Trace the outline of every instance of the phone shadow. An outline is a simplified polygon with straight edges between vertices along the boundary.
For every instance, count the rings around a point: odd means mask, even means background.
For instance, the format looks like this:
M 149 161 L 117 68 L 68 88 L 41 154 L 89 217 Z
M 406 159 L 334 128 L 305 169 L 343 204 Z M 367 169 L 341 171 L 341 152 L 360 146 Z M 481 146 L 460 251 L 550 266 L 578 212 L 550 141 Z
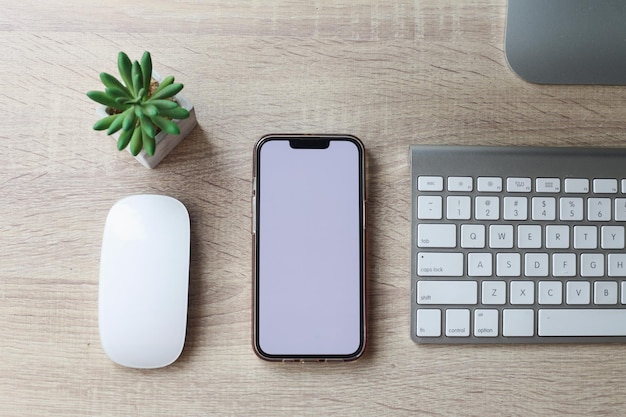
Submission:
M 409 298 L 409 272 L 407 268 L 410 263 L 410 177 L 407 157 L 401 159 L 402 149 L 393 149 L 385 148 L 384 154 L 394 155 L 390 160 L 377 157 L 384 152 L 375 147 L 367 154 L 366 164 L 367 208 L 366 231 L 367 297 L 368 329 L 366 352 L 361 360 L 367 364 L 378 363 L 383 357 L 386 363 L 394 352 L 412 347 L 409 329 L 410 307 Z M 390 172 L 404 169 L 406 174 L 390 176 Z M 404 155 L 409 154 L 406 148 Z

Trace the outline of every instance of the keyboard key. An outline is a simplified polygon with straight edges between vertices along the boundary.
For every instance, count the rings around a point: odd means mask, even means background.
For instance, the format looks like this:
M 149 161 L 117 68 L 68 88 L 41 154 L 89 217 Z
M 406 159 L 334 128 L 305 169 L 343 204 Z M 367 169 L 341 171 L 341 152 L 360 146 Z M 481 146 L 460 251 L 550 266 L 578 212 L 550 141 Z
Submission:
M 486 305 L 504 305 L 506 302 L 506 285 L 505 281 L 491 281 L 487 280 L 482 282 L 482 295 L 481 302 Z
M 626 277 L 626 254 L 608 254 L 608 276 L 613 277 Z
M 613 194 L 618 192 L 618 183 L 616 179 L 593 179 L 593 193 L 606 193 Z
M 539 336 L 626 336 L 626 309 L 540 309 L 538 313 L 538 332 Z
M 418 336 L 423 337 L 437 337 L 441 336 L 441 310 L 437 309 L 417 309 L 417 327 L 416 331 Z
M 527 219 L 528 201 L 526 197 L 504 197 L 504 212 L 503 216 L 505 220 L 513 220 L 522 221 Z
M 514 239 L 513 238 L 513 225 L 491 225 L 489 228 L 489 248 L 513 248 Z
M 497 197 L 484 197 L 480 196 L 475 198 L 475 218 L 478 220 L 498 220 L 500 216 L 499 211 L 499 207 L 500 199 Z
M 549 255 L 546 253 L 525 253 L 525 265 L 524 272 L 525 276 L 530 277 L 544 277 L 548 276 L 549 270 Z
M 452 224 L 428 224 L 424 223 L 418 225 L 417 239 L 418 247 L 441 248 L 452 248 L 456 247 L 456 225 Z
M 535 225 L 519 225 L 518 228 L 518 247 L 526 249 L 537 249 L 541 248 L 542 243 L 541 230 L 541 226 Z
M 532 187 L 531 184 L 532 183 L 530 178 L 507 178 L 507 191 L 510 192 L 525 192 L 523 193 L 531 192 Z
M 552 271 L 552 275 L 556 277 L 572 277 L 576 276 L 577 271 L 576 266 L 576 254 L 572 253 L 553 253 Z
M 556 219 L 556 199 L 552 197 L 533 197 L 532 200 L 532 219 L 535 220 L 552 221 Z
M 439 176 L 418 176 L 418 191 L 432 191 L 434 192 L 443 191 L 443 177 Z
M 420 252 L 417 254 L 418 262 L 418 269 L 417 274 L 420 276 L 462 276 L 464 268 L 463 261 L 463 253 L 447 253 L 425 252 Z
M 537 178 L 535 182 L 536 186 L 535 188 L 537 193 L 559 193 L 561 189 L 561 183 L 559 178 Z
M 611 220 L 611 200 L 608 198 L 588 198 L 588 221 L 599 221 L 606 222 Z
M 468 253 L 468 276 L 477 276 L 486 277 L 492 275 L 492 254 L 487 252 L 481 253 Z
M 565 181 L 565 193 L 589 193 L 589 180 L 581 178 L 566 178 Z
M 470 335 L 470 311 L 466 309 L 447 309 L 446 312 L 446 336 L 451 337 L 466 337 Z
M 469 192 L 473 190 L 473 181 L 472 177 L 448 177 L 448 191 L 457 192 Z
M 498 177 L 479 177 L 477 180 L 477 188 L 479 192 L 501 192 L 503 188 L 502 183 L 502 178 Z
M 560 305 L 562 302 L 562 281 L 540 281 L 538 287 L 538 303 L 542 305 Z
M 567 197 L 559 199 L 559 216 L 560 220 L 567 221 L 578 221 L 583 220 L 583 199 L 578 197 Z
M 418 210 L 418 219 L 429 219 L 438 220 L 442 219 L 442 196 L 418 196 L 418 202 L 417 200 Z
M 513 305 L 530 305 L 534 303 L 534 281 L 511 281 L 510 286 L 510 303 Z
M 626 221 L 626 199 L 624 198 L 617 198 L 616 200 L 615 198 L 614 209 L 614 219 L 617 221 Z
M 447 211 L 446 215 L 447 219 L 458 220 L 465 220 L 470 219 L 471 215 L 471 198 L 468 196 L 447 196 Z
M 596 281 L 594 284 L 594 304 L 599 305 L 613 305 L 617 304 L 618 300 L 618 286 L 617 282 L 613 281 Z
M 590 283 L 586 281 L 569 281 L 566 285 L 566 303 L 570 305 L 585 305 L 590 303 Z
M 498 310 L 492 309 L 476 309 L 474 312 L 474 336 L 479 337 L 498 337 L 499 331 Z
M 461 226 L 461 247 L 466 248 L 485 248 L 485 226 L 480 224 L 465 224 Z
M 498 253 L 496 256 L 496 275 L 500 277 L 515 277 L 521 275 L 521 257 L 520 253 Z
M 477 282 L 473 281 L 419 281 L 417 287 L 417 304 L 434 305 L 440 304 L 457 305 L 475 305 L 477 302 Z
M 624 226 L 601 226 L 601 247 L 604 249 L 624 249 L 625 245 L 624 232 Z
M 593 249 L 597 248 L 597 244 L 598 234 L 596 226 L 574 226 L 574 249 Z
M 604 276 L 604 254 L 600 253 L 585 253 L 580 256 L 580 275 L 583 277 L 600 277 Z
M 551 249 L 566 249 L 570 247 L 570 226 L 554 225 L 550 225 L 546 227 L 545 247 Z
M 534 311 L 531 309 L 505 309 L 503 312 L 503 336 L 508 337 L 530 337 L 534 335 Z

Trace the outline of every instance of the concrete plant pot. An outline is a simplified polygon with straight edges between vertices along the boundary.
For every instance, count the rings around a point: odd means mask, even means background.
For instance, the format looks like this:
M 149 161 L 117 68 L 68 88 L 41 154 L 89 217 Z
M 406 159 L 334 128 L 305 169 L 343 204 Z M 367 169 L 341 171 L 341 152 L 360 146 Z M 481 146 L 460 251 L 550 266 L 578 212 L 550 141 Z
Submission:
M 152 169 L 156 167 L 191 131 L 196 126 L 197 122 L 194 108 L 189 100 L 179 93 L 174 96 L 179 105 L 189 111 L 190 114 L 188 118 L 180 120 L 174 118 L 173 122 L 179 126 L 180 134 L 174 135 L 161 131 L 155 137 L 156 148 L 154 156 L 148 155 L 144 149 L 134 158 L 147 168 Z M 101 118 L 108 116 L 107 107 L 102 104 L 96 108 L 97 115 Z M 152 76 L 158 83 L 163 79 L 154 71 Z M 117 142 L 120 133 L 119 131 L 110 136 Z M 127 150 L 130 154 L 130 147 L 126 147 Z

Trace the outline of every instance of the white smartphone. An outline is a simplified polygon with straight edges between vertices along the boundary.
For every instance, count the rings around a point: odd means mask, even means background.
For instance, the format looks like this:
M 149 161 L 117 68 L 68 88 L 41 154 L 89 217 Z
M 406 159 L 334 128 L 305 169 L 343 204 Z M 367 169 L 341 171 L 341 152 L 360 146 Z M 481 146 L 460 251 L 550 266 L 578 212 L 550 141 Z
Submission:
M 363 144 L 355 136 L 335 135 L 270 135 L 262 138 L 256 144 L 254 155 L 253 208 L 254 271 L 253 284 L 253 347 L 258 356 L 266 360 L 285 361 L 299 361 L 354 360 L 363 354 L 366 341 L 365 208 L 365 158 Z

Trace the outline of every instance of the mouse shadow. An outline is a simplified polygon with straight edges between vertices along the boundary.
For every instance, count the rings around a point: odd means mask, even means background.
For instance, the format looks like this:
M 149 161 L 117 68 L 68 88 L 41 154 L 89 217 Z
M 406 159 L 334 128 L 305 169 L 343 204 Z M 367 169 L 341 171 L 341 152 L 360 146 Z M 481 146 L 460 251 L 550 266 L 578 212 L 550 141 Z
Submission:
M 189 281 L 187 311 L 186 334 L 183 350 L 176 362 L 184 365 L 191 361 L 193 350 L 204 340 L 203 319 L 205 312 L 207 294 L 209 290 L 206 278 L 206 261 L 208 256 L 204 233 L 207 229 L 205 223 L 205 211 L 197 201 L 198 196 L 195 191 L 183 188 L 176 191 L 185 195 L 181 198 L 189 213 L 191 234 L 190 235 L 190 243 Z M 168 163 L 183 165 L 183 172 L 190 166 L 196 166 L 200 161 L 204 164 L 213 159 L 215 150 L 211 143 L 212 134 L 201 125 L 201 117 L 198 117 L 198 123 L 184 141 L 176 147 L 175 154 L 168 156 Z M 172 188 L 172 183 L 166 185 Z M 177 181 L 173 184 L 181 185 Z
M 171 190 L 175 186 L 180 186 L 179 182 L 166 182 L 160 186 L 173 194 L 181 194 L 180 198 L 187 208 L 190 219 L 190 245 L 189 278 L 187 309 L 186 334 L 182 352 L 175 363 L 184 366 L 192 360 L 194 350 L 203 340 L 202 322 L 203 308 L 206 303 L 207 286 L 205 260 L 208 255 L 203 240 L 203 213 L 201 207 L 196 203 L 197 197 L 194 191 L 182 189 Z M 198 123 L 189 134 L 162 163 L 162 169 L 176 172 L 182 167 L 184 172 L 189 166 L 196 166 L 200 160 L 203 164 L 212 159 L 215 151 L 211 143 L 211 133 L 201 124 L 202 116 L 197 113 Z
M 191 354 L 194 349 L 202 339 L 202 335 L 200 331 L 200 327 L 202 319 L 202 309 L 204 297 L 207 291 L 206 284 L 203 272 L 201 254 L 202 240 L 198 233 L 194 233 L 193 230 L 198 230 L 199 224 L 197 213 L 194 212 L 194 208 L 188 206 L 191 222 L 190 254 L 189 277 L 188 302 L 186 330 L 186 335 L 183 350 L 177 361 L 184 365 L 191 360 Z

